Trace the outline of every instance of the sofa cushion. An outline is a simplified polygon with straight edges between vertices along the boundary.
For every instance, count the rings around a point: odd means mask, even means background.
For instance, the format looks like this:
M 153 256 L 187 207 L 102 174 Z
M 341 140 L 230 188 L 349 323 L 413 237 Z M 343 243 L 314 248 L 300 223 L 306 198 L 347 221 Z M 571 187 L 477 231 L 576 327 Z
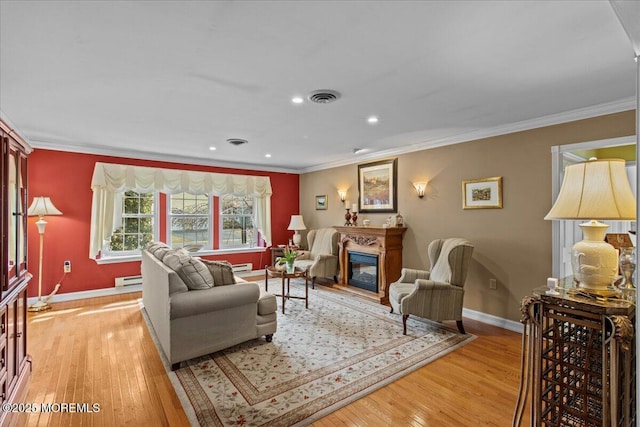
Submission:
M 166 254 L 163 259 L 163 263 L 176 272 L 190 290 L 201 290 L 210 288 L 214 285 L 213 277 L 202 261 L 189 255 L 184 249 L 177 249 Z
M 255 283 L 248 282 L 229 286 L 215 286 L 209 289 L 193 291 L 175 294 L 171 296 L 170 309 L 170 317 L 173 321 L 178 318 L 190 317 L 194 317 L 199 315 L 216 311 L 223 311 L 250 304 L 256 304 L 260 295 L 260 287 Z M 193 327 L 198 327 L 195 323 Z
M 151 242 L 144 248 L 149 252 L 153 254 L 158 259 L 162 260 L 167 253 L 173 249 L 163 242 Z
M 227 285 L 236 283 L 235 277 L 230 263 L 223 261 L 219 261 L 203 260 L 204 265 L 205 265 L 213 278 L 213 285 L 218 286 Z

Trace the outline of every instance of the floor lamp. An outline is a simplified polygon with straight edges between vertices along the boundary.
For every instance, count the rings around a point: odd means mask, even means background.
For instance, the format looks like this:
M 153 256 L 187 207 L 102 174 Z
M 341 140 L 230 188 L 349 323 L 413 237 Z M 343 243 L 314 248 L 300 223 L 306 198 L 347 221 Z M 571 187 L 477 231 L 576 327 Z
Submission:
M 39 234 L 39 259 L 38 282 L 38 301 L 28 307 L 28 311 L 34 312 L 43 311 L 51 308 L 47 301 L 42 299 L 42 276 L 43 254 L 43 248 L 45 228 L 47 223 L 44 219 L 44 216 L 49 215 L 62 215 L 62 213 L 54 206 L 49 197 L 35 197 L 28 211 L 28 216 L 39 216 L 39 218 L 36 222 Z

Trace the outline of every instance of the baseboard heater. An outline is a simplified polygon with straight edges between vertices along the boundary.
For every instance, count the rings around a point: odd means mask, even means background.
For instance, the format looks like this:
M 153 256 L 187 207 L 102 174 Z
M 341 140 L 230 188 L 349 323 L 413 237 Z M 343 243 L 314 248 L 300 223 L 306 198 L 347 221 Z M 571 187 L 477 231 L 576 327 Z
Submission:
M 141 274 L 136 276 L 116 277 L 115 280 L 115 287 L 121 287 L 135 285 L 142 285 L 142 278 Z
M 233 272 L 241 272 L 252 271 L 253 267 L 253 263 L 244 263 L 242 264 L 236 264 L 232 265 L 232 268 Z

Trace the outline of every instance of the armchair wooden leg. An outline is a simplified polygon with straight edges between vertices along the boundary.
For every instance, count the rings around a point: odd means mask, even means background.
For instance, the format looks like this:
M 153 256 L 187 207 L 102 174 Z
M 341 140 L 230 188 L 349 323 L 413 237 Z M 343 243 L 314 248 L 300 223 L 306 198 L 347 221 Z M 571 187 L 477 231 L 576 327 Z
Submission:
M 391 306 L 390 309 L 390 313 L 393 313 L 394 311 L 393 306 Z
M 265 338 L 266 342 L 272 342 L 273 334 L 267 334 L 269 335 L 265 335 Z
M 181 362 L 178 362 L 171 365 L 171 370 L 174 371 L 180 368 L 180 366 Z
M 315 289 L 315 283 L 316 277 L 312 277 L 312 289 Z
M 403 335 L 406 335 L 406 325 L 407 319 L 409 316 L 408 314 L 404 314 L 402 317 L 403 323 Z
M 333 277 L 334 283 L 336 283 L 337 285 L 338 281 L 337 276 L 334 275 Z
M 466 334 L 465 330 L 463 326 L 462 320 L 457 320 L 459 321 L 456 321 L 457 326 L 461 334 Z

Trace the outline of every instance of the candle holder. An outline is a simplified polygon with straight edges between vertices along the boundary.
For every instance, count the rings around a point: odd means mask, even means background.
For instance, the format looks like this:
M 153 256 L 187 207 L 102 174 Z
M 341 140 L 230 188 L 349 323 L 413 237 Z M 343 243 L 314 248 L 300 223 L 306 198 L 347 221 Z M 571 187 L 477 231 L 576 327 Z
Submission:
M 636 268 L 635 255 L 635 248 L 633 247 L 620 248 L 619 265 L 623 280 L 621 284 L 620 283 L 620 288 L 624 290 L 634 289 L 633 276 Z
M 352 224 L 353 226 L 357 226 L 357 220 L 358 218 L 357 213 L 355 210 L 353 213 L 352 211 L 351 218 Z
M 346 213 L 344 219 L 345 217 L 345 226 L 351 226 L 351 219 L 352 217 L 350 213 L 350 208 L 346 208 Z

